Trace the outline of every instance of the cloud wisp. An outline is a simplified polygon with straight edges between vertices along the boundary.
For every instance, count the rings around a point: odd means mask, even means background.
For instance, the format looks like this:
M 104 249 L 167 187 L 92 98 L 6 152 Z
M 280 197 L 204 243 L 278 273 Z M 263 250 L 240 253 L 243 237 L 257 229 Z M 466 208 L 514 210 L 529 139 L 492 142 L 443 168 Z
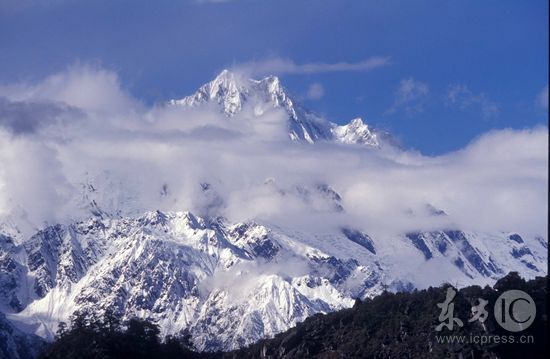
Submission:
M 313 83 L 308 87 L 307 94 L 307 98 L 311 100 L 317 100 L 321 99 L 324 95 L 325 94 L 324 87 L 319 83 Z
M 255 219 L 317 231 L 351 225 L 383 238 L 387 234 L 414 230 L 457 227 L 467 230 L 486 231 L 519 231 L 540 235 L 546 232 L 548 137 L 547 128 L 487 133 L 460 151 L 441 156 L 430 157 L 394 148 L 370 150 L 363 147 L 323 143 L 311 145 L 295 144 L 288 141 L 286 112 L 273 110 L 258 115 L 251 104 L 229 120 L 212 107 L 190 109 L 172 106 L 148 108 L 137 106 L 130 111 L 122 110 L 139 102 L 125 92 L 111 72 L 83 67 L 72 69 L 36 84 L 4 86 L 0 110 L 0 218 L 14 218 L 34 230 L 46 224 L 88 217 L 91 198 L 100 208 L 125 215 L 138 215 L 148 210 L 189 210 L 197 214 L 221 215 L 233 221 Z M 343 212 L 334 212 L 334 205 L 327 196 L 315 189 L 325 183 L 340 194 Z M 425 211 L 427 204 L 445 211 L 449 216 L 435 218 Z M 93 101 L 74 97 L 70 90 L 83 86 Z M 426 93 L 413 81 L 413 92 Z M 97 191 L 86 193 L 87 184 L 92 184 Z M 101 98 L 105 94 L 118 94 L 109 100 Z M 77 112 L 58 112 L 69 107 Z M 56 91 L 39 90 L 53 87 Z M 11 94 L 7 88 L 18 89 Z
M 388 57 L 381 57 L 375 56 L 359 62 L 342 62 L 332 63 L 316 62 L 299 64 L 290 59 L 277 57 L 258 61 L 252 61 L 236 65 L 232 68 L 237 72 L 243 73 L 249 76 L 262 76 L 272 74 L 311 74 L 337 72 L 350 72 L 357 71 L 366 72 L 390 65 L 392 60 Z
M 497 117 L 499 113 L 499 108 L 497 104 L 488 98 L 488 96 L 484 93 L 473 93 L 465 84 L 451 84 L 448 88 L 445 98 L 445 103 L 449 106 L 460 110 L 473 109 L 479 110 L 483 118 L 487 119 Z
M 410 114 L 424 112 L 425 103 L 430 93 L 430 88 L 426 83 L 416 80 L 411 77 L 401 80 L 398 88 L 395 93 L 395 99 L 393 103 L 385 112 L 386 115 L 394 114 L 398 112 L 404 112 Z
M 548 85 L 546 85 L 539 93 L 537 96 L 536 100 L 536 104 L 541 108 L 544 110 L 548 110 L 548 97 L 549 99 Z

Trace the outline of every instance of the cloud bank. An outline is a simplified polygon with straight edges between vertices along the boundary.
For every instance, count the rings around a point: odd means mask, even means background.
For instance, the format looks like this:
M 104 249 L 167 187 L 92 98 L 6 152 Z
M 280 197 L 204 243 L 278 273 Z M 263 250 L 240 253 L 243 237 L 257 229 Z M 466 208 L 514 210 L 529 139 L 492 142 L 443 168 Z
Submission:
M 89 216 L 92 202 L 104 210 L 122 215 L 138 215 L 147 210 L 189 210 L 202 215 L 221 215 L 233 221 L 254 219 L 316 231 L 350 225 L 379 236 L 413 230 L 457 227 L 465 230 L 488 231 L 520 231 L 527 234 L 542 235 L 546 232 L 548 137 L 547 128 L 496 131 L 483 135 L 460 151 L 435 157 L 388 147 L 381 150 L 370 150 L 360 146 L 318 143 L 313 146 L 288 142 L 285 112 L 273 109 L 258 116 L 252 108 L 247 108 L 229 120 L 212 107 L 191 109 L 169 106 L 146 108 L 124 91 L 114 73 L 101 69 L 80 66 L 51 76 L 36 84 L 13 84 L 0 87 L 0 202 L 0 218 L 15 221 L 24 231 L 38 228 L 48 223 L 62 222 Z M 334 198 L 319 190 L 326 184 L 340 195 L 343 211 L 336 211 Z M 443 210 L 450 215 L 434 217 L 427 209 L 429 205 Z

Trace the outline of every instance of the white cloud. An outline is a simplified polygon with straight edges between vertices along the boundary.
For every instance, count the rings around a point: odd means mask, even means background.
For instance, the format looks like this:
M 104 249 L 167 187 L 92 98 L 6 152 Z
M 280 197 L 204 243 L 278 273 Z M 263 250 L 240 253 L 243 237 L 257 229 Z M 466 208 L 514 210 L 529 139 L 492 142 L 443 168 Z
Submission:
M 273 58 L 260 61 L 253 61 L 237 65 L 234 68 L 235 71 L 243 73 L 249 76 L 276 74 L 309 74 L 335 72 L 364 71 L 370 71 L 382 67 L 391 65 L 390 57 L 371 57 L 362 61 L 353 63 L 346 62 L 328 63 L 319 62 L 299 64 L 295 63 L 293 60 L 281 58 Z
M 446 103 L 451 107 L 455 107 L 461 110 L 472 108 L 479 110 L 484 118 L 490 118 L 498 116 L 499 112 L 499 108 L 497 104 L 489 99 L 487 95 L 483 93 L 474 94 L 465 84 L 452 84 L 454 85 L 449 85 L 445 99 Z
M 541 107 L 542 109 L 547 110 L 548 110 L 548 95 L 549 97 L 548 89 L 548 85 L 546 85 L 540 92 L 537 97 L 536 100 L 537 105 Z
M 42 82 L 24 87 L 28 89 L 53 88 L 58 107 L 62 98 L 74 106 L 80 104 L 86 120 L 68 121 L 48 120 L 47 126 L 35 126 L 14 136 L 13 121 L 0 124 L 0 215 L 25 218 L 31 227 L 86 215 L 83 207 L 91 200 L 82 197 L 82 184 L 91 181 L 97 189 L 94 200 L 105 209 L 124 210 L 123 214 L 137 215 L 146 210 L 190 210 L 196 213 L 216 213 L 235 221 L 254 218 L 279 224 L 308 227 L 314 231 L 345 225 L 353 225 L 381 238 L 389 232 L 449 227 L 483 231 L 518 231 L 528 234 L 545 234 L 547 226 L 547 191 L 548 129 L 544 128 L 521 131 L 506 130 L 486 134 L 458 152 L 436 157 L 389 148 L 373 151 L 357 147 L 320 143 L 310 146 L 289 144 L 286 138 L 286 113 L 279 111 L 266 111 L 261 118 L 254 117 L 254 108 L 247 108 L 230 120 L 209 108 L 189 110 L 174 107 L 144 108 L 125 113 L 119 109 L 136 102 L 113 81 L 115 75 L 99 69 L 94 71 L 83 68 L 56 75 L 56 79 L 73 79 L 51 86 L 51 77 Z M 106 89 L 116 96 L 111 100 L 99 98 L 90 102 L 68 92 L 90 84 L 116 84 Z M 320 183 L 326 183 L 341 194 L 345 215 L 334 215 L 326 198 L 313 190 Z M 424 84 L 405 80 L 401 86 L 404 99 L 426 96 L 428 89 Z M 424 211 L 428 203 L 449 213 L 448 218 L 432 217 Z M 40 118 L 51 116 L 49 107 L 32 107 L 29 116 Z M 211 190 L 205 192 L 200 183 L 211 183 Z M 17 111 L 26 100 L 19 97 L 19 105 L 9 111 Z
M 323 86 L 319 83 L 311 83 L 309 87 L 307 93 L 307 98 L 313 100 L 317 100 L 321 99 L 324 95 L 324 90 Z
M 13 101 L 38 102 L 57 102 L 89 111 L 114 112 L 128 112 L 141 106 L 138 101 L 129 96 L 120 86 L 118 76 L 114 73 L 97 67 L 86 65 L 77 65 L 70 67 L 67 71 L 49 76 L 41 82 L 33 85 L 21 84 L 0 86 L 0 95 Z
M 28 225 L 35 226 L 41 226 L 46 222 L 58 219 L 57 213 L 66 213 L 71 197 L 75 190 L 67 180 L 66 175 L 62 169 L 62 164 L 57 158 L 56 150 L 33 137 L 11 137 L 0 128 L 0 215 L 4 214 L 15 213 L 24 221 L 20 224 L 23 228 Z
M 386 110 L 386 114 L 393 114 L 397 112 L 416 113 L 423 112 L 424 110 L 425 103 L 430 91 L 429 86 L 425 83 L 415 80 L 411 77 L 406 79 L 402 79 L 398 88 L 395 94 L 395 98 L 394 102 L 390 108 Z

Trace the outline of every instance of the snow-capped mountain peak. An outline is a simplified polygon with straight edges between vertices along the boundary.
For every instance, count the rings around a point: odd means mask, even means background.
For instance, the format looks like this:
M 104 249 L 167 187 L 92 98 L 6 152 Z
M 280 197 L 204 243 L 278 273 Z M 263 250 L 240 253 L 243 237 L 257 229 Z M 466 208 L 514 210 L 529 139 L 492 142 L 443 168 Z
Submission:
M 221 106 L 221 111 L 228 117 L 232 117 L 241 111 L 246 102 L 253 101 L 268 104 L 274 107 L 282 107 L 292 114 L 296 117 L 292 102 L 286 93 L 278 77 L 272 75 L 259 80 L 247 79 L 237 73 L 224 69 L 211 81 L 203 85 L 192 95 L 179 99 L 169 101 L 170 105 L 175 105 L 195 107 L 208 103 L 216 103 Z
M 355 119 L 349 125 L 340 126 L 306 109 L 297 101 L 289 95 L 277 76 L 271 75 L 259 80 L 245 78 L 239 74 L 228 70 L 223 70 L 215 79 L 203 85 L 192 95 L 179 99 L 169 100 L 170 105 L 190 107 L 197 107 L 207 104 L 213 104 L 219 106 L 220 110 L 226 117 L 231 118 L 240 113 L 247 104 L 253 105 L 255 116 L 260 117 L 268 110 L 274 108 L 284 109 L 288 116 L 287 124 L 289 138 L 293 141 L 311 143 L 322 141 L 331 141 L 348 144 L 353 143 L 364 145 L 368 147 L 378 147 L 379 143 L 374 131 L 364 124 L 361 119 Z
M 224 70 L 211 81 L 201 86 L 194 94 L 178 100 L 170 100 L 169 103 L 173 105 L 177 105 L 194 107 L 206 103 L 214 101 L 220 105 L 227 116 L 233 116 L 241 110 L 248 94 L 248 88 L 242 85 L 240 80 L 236 74 L 228 70 Z
M 336 141 L 341 143 L 352 144 L 360 144 L 367 145 L 375 147 L 379 147 L 380 143 L 377 134 L 369 128 L 368 124 L 364 123 L 361 118 L 354 118 L 349 124 L 340 126 L 335 126 L 332 128 L 332 132 Z

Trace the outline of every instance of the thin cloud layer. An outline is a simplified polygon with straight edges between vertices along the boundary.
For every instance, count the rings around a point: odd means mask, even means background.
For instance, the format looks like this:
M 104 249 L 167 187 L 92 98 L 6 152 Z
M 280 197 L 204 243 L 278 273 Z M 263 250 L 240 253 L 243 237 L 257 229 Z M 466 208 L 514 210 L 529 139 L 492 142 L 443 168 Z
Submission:
M 290 59 L 280 58 L 272 58 L 260 61 L 252 61 L 234 66 L 234 70 L 238 72 L 243 73 L 249 76 L 261 76 L 271 74 L 309 74 L 335 72 L 366 71 L 370 71 L 382 67 L 391 65 L 390 57 L 371 57 L 362 61 L 353 63 L 346 62 L 328 63 L 319 62 L 299 64 Z
M 492 118 L 498 116 L 499 112 L 499 108 L 497 104 L 489 99 L 485 93 L 473 93 L 465 84 L 454 84 L 449 86 L 445 98 L 446 104 L 452 107 L 458 108 L 459 110 L 476 109 L 480 111 L 481 115 L 485 118 Z
M 307 93 L 307 98 L 313 100 L 317 100 L 321 99 L 324 95 L 324 88 L 321 84 L 317 83 L 312 83 L 309 87 Z
M 425 102 L 429 94 L 430 90 L 427 84 L 412 78 L 406 78 L 401 81 L 398 88 L 395 93 L 395 99 L 392 105 L 386 110 L 385 114 L 393 114 L 398 112 L 413 113 L 418 113 L 424 111 Z
M 104 70 L 82 67 L 52 76 L 37 84 L 4 86 L 2 94 L 10 111 L 0 119 L 0 217 L 13 219 L 28 232 L 45 224 L 82 218 L 90 215 L 90 201 L 109 212 L 125 215 L 138 215 L 147 210 L 189 210 L 201 215 L 221 215 L 233 221 L 254 219 L 316 231 L 352 225 L 379 237 L 412 230 L 443 228 L 456 228 L 481 231 L 520 231 L 527 234 L 543 235 L 546 229 L 547 207 L 546 195 L 547 183 L 548 139 L 547 128 L 495 131 L 482 136 L 460 151 L 437 157 L 430 157 L 389 147 L 379 150 L 370 150 L 363 147 L 325 143 L 307 145 L 288 142 L 285 112 L 276 110 L 268 111 L 257 117 L 254 108 L 247 108 L 229 120 L 213 108 L 143 107 L 122 89 L 115 74 Z M 52 108 L 69 105 L 77 110 L 79 121 L 56 121 Z M 337 211 L 333 199 L 317 189 L 326 184 L 340 194 L 343 211 Z M 88 88 L 93 99 L 86 100 L 71 94 L 74 88 Z M 449 216 L 434 217 L 426 209 L 428 205 L 444 210 Z M 46 106 L 33 106 L 37 97 Z M 102 98 L 103 94 L 112 94 L 111 99 Z M 56 91 L 38 90 L 53 87 Z M 17 89 L 12 94 L 5 89 Z
M 76 109 L 63 104 L 58 104 L 49 102 L 45 103 L 41 103 L 13 101 L 0 97 L 0 127 L 3 127 L 17 135 L 22 134 L 28 134 L 35 133 L 38 129 L 54 124 L 59 124 L 66 121 L 78 120 L 82 114 Z
M 548 89 L 548 85 L 546 85 L 540 92 L 537 97 L 536 101 L 538 106 L 545 110 L 548 110 L 548 100 L 549 94 Z

